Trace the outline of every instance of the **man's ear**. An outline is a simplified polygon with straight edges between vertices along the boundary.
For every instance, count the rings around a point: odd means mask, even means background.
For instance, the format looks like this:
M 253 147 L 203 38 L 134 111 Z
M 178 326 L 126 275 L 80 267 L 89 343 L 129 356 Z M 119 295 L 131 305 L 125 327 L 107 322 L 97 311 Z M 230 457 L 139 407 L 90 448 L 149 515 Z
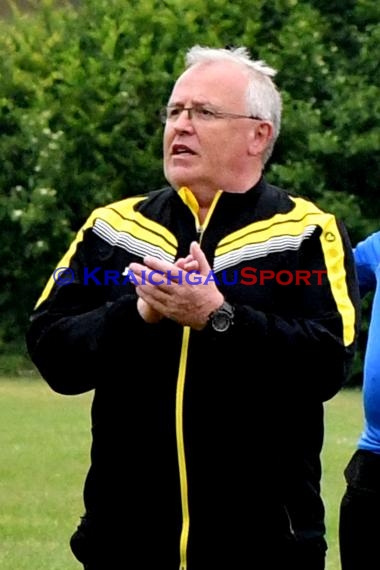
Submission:
M 263 153 L 269 144 L 273 136 L 273 127 L 271 123 L 267 121 L 256 121 L 252 128 L 249 134 L 248 149 L 249 155 L 253 156 L 257 156 Z

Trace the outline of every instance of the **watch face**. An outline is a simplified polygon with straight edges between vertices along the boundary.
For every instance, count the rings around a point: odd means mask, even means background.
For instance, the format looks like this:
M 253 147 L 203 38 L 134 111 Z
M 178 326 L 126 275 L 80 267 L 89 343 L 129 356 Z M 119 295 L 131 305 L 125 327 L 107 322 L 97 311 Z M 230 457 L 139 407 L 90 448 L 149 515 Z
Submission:
M 225 332 L 233 324 L 234 312 L 234 308 L 228 302 L 224 301 L 221 307 L 214 312 L 210 315 L 209 320 L 213 329 L 218 332 Z
M 215 331 L 222 332 L 226 331 L 229 327 L 231 323 L 231 319 L 230 315 L 223 311 L 222 311 L 215 313 L 215 314 L 212 319 L 212 326 Z

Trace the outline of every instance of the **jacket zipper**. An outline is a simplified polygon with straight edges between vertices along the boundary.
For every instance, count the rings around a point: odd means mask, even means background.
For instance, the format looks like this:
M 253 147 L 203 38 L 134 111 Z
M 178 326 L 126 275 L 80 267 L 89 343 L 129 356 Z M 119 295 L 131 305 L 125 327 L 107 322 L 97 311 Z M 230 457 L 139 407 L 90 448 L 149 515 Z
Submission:
M 191 328 L 185 325 L 183 332 L 176 396 L 176 428 L 177 450 L 179 469 L 181 499 L 182 513 L 182 529 L 180 539 L 180 563 L 179 570 L 187 570 L 187 550 L 190 526 L 190 519 L 188 499 L 188 486 L 183 428 L 183 401 L 189 341 Z M 204 224 L 200 224 L 196 208 L 197 204 L 195 198 L 187 188 L 181 188 L 178 192 L 185 203 L 188 206 L 195 218 L 197 240 L 200 245 L 204 232 L 208 224 L 212 214 L 223 191 L 218 191 L 203 223 Z

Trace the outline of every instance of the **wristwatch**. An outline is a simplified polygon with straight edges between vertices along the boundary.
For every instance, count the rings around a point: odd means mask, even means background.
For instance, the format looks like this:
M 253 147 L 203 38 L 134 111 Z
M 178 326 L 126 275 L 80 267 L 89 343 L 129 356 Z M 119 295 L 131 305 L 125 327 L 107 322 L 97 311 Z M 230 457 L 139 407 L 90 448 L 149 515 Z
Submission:
M 217 332 L 224 332 L 228 330 L 233 323 L 234 313 L 234 308 L 231 304 L 226 301 L 224 301 L 222 305 L 216 310 L 211 313 L 208 318 L 208 321 L 211 325 L 212 329 Z

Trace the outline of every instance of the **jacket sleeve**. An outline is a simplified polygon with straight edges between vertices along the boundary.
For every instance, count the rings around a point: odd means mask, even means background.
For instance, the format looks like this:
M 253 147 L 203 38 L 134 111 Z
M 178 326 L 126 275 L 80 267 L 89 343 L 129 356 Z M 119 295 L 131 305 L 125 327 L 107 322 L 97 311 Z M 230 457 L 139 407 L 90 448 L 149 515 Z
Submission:
M 369 292 L 375 290 L 376 284 L 376 269 L 380 262 L 380 232 L 375 232 L 362 241 L 358 243 L 354 250 L 354 255 L 358 277 L 361 296 L 365 296 Z
M 360 298 L 352 248 L 345 227 L 331 216 L 325 226 L 316 231 L 300 248 L 298 266 L 314 275 L 309 284 L 300 284 L 289 300 L 284 302 L 281 311 L 267 312 L 251 306 L 235 303 L 235 323 L 228 333 L 230 346 L 239 359 L 244 358 L 243 353 L 249 353 L 251 360 L 252 377 L 255 377 L 254 370 L 266 371 L 269 384 L 296 396 L 301 394 L 324 401 L 332 397 L 340 388 L 347 378 L 354 355 L 360 323 Z

